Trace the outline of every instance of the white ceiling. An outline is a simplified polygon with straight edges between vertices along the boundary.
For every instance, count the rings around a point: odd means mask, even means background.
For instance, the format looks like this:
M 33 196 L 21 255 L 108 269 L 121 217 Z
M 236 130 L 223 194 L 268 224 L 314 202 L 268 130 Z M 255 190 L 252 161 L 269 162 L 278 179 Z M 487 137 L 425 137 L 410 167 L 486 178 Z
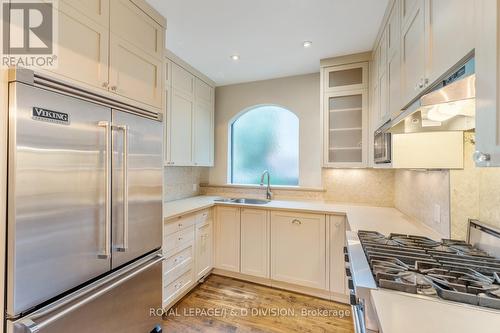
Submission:
M 146 0 L 167 18 L 167 48 L 212 79 L 219 85 L 223 85 L 309 73 L 319 72 L 319 59 L 367 51 L 371 49 L 384 14 L 388 0 Z M 311 48 L 303 49 L 302 42 L 308 39 L 314 43 Z M 241 59 L 235 62 L 229 58 L 234 54 L 240 55 Z

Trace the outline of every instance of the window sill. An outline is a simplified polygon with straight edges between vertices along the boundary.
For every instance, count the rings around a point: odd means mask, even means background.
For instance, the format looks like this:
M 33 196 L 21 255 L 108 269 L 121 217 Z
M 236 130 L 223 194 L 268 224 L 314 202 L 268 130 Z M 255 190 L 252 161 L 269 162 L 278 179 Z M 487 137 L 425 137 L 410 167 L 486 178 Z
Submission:
M 308 187 L 294 186 L 272 185 L 271 184 L 271 188 L 276 190 L 293 191 L 298 191 L 319 192 L 323 192 L 327 191 L 323 188 Z M 254 189 L 265 189 L 265 186 L 262 186 L 250 184 L 200 184 L 200 187 L 212 187 L 231 188 Z

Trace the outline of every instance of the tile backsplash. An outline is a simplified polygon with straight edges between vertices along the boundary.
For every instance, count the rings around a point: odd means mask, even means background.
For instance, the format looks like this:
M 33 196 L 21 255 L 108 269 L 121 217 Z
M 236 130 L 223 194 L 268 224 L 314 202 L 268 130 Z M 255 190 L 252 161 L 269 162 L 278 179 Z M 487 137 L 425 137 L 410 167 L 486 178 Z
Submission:
M 313 200 L 330 201 L 391 207 L 394 205 L 394 171 L 390 170 L 362 169 L 325 169 L 322 174 L 323 178 L 323 185 L 324 189 L 285 189 L 273 188 L 274 199 L 279 200 Z M 210 195 L 218 195 L 228 197 L 242 197 L 261 198 L 265 197 L 265 190 L 255 187 L 242 188 L 244 187 L 202 185 L 201 190 L 201 194 Z
M 331 201 L 349 203 L 356 203 L 387 207 L 394 207 L 394 182 L 395 171 L 386 169 L 323 169 L 323 185 L 326 191 L 324 195 L 324 200 Z
M 444 237 L 449 237 L 450 233 L 450 180 L 449 171 L 429 171 L 397 170 L 395 176 L 395 207 L 407 215 L 427 225 L 438 232 Z M 439 205 L 439 213 L 437 210 Z
M 164 167 L 164 201 L 166 202 L 190 197 L 195 196 L 200 194 L 199 184 L 205 182 L 208 178 L 208 169 L 200 167 Z
M 465 161 L 463 170 L 454 170 L 450 171 L 451 191 L 452 233 L 452 237 L 462 239 L 466 239 L 469 218 L 477 219 L 496 228 L 500 229 L 500 168 L 480 168 L 476 167 L 473 161 L 472 156 L 475 150 L 474 137 L 474 133 L 465 133 Z

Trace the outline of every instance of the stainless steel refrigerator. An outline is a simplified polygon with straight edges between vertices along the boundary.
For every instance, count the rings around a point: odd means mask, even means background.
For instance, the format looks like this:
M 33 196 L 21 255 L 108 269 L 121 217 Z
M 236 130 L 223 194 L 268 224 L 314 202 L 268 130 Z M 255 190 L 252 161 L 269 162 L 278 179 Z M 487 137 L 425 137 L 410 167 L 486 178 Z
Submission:
M 157 332 L 161 318 L 152 313 L 161 307 L 162 281 L 161 258 L 162 228 L 162 175 L 163 127 L 160 121 L 110 107 L 104 99 L 91 100 L 93 95 L 81 92 L 81 97 L 72 89 L 39 79 L 32 71 L 18 71 L 9 86 L 9 117 L 7 263 L 6 320 L 7 332 L 74 333 L 124 332 L 128 333 Z

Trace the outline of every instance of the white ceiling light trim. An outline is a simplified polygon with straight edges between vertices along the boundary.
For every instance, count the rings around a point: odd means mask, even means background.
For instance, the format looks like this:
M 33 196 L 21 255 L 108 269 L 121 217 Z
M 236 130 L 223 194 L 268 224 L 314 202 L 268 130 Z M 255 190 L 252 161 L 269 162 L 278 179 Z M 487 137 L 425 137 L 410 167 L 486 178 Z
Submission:
M 312 41 L 305 41 L 303 42 L 303 46 L 304 48 L 308 48 L 312 47 L 312 43 L 313 45 Z

